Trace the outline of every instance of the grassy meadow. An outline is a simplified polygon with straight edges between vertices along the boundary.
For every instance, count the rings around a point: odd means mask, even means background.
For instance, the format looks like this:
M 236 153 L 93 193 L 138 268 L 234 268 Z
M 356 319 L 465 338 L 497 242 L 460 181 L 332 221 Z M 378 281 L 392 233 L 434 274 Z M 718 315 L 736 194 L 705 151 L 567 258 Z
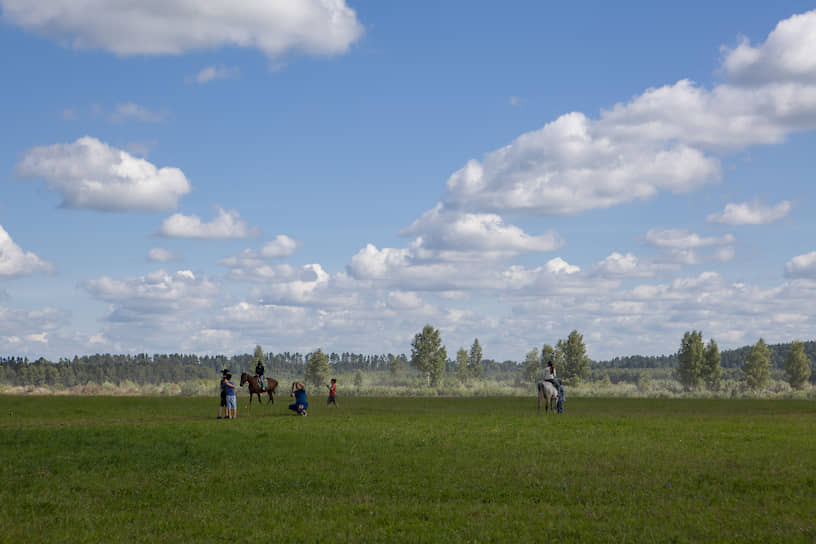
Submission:
M 547 542 L 814 542 L 816 536 L 816 402 L 804 400 L 642 399 L 569 398 L 565 416 L 537 414 L 535 398 L 340 398 L 340 409 L 326 409 L 324 397 L 312 397 L 308 418 L 288 415 L 285 395 L 274 406 L 245 409 L 242 394 L 236 421 L 216 420 L 217 397 L 74 397 L 0 396 L 0 542 Z

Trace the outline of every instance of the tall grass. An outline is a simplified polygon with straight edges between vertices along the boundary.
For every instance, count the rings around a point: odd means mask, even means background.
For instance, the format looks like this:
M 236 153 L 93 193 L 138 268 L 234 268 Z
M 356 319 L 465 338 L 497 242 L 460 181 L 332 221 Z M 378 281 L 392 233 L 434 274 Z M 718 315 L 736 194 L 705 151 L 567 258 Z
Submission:
M 784 380 L 772 380 L 768 387 L 761 391 L 755 391 L 749 388 L 745 382 L 736 380 L 724 380 L 718 391 L 712 391 L 702 388 L 687 392 L 680 383 L 673 379 L 660 379 L 648 378 L 641 383 L 621 381 L 614 383 L 606 379 L 600 378 L 574 386 L 566 386 L 567 397 L 636 398 L 743 398 L 816 399 L 816 388 L 809 385 L 803 390 L 793 390 Z M 354 385 L 354 375 L 338 374 L 339 394 L 343 396 L 386 397 L 484 397 L 507 396 L 528 397 L 535 394 L 535 384 L 517 379 L 500 380 L 488 379 L 473 380 L 463 384 L 451 376 L 446 376 L 439 387 L 428 387 L 425 379 L 420 376 L 409 376 L 395 380 L 386 373 L 379 372 L 366 375 L 361 386 Z M 0 385 L 0 394 L 14 395 L 115 396 L 209 396 L 214 397 L 218 395 L 218 380 L 199 380 L 177 383 L 149 384 L 141 385 L 128 381 L 117 384 L 106 382 L 102 384 L 90 383 L 69 388 Z M 285 397 L 293 380 L 303 380 L 298 376 L 275 376 L 280 383 L 278 393 Z M 321 395 L 327 391 L 322 387 L 309 387 L 311 393 Z

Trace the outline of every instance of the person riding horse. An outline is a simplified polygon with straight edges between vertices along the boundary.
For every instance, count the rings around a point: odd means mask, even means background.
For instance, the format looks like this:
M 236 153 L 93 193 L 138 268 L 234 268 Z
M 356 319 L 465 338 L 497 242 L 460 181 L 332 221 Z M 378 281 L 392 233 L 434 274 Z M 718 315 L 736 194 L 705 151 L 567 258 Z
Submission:
M 544 368 L 544 372 L 543 381 L 549 382 L 558 390 L 560 384 L 556 382 L 556 373 L 552 359 L 546 364 L 548 365 Z
M 258 379 L 258 384 L 261 390 L 261 392 L 265 392 L 265 387 L 264 374 L 265 370 L 264 366 L 261 361 L 258 361 L 255 371 L 256 375 Z

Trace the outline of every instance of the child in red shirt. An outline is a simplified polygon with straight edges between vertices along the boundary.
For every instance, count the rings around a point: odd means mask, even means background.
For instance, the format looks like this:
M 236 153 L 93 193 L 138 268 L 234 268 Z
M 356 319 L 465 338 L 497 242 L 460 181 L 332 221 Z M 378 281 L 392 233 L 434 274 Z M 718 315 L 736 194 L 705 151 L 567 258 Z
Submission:
M 333 404 L 337 407 L 339 407 L 337 403 L 336 396 L 336 379 L 332 378 L 331 381 L 331 385 L 326 386 L 329 390 L 329 395 L 327 403 L 327 407 Z

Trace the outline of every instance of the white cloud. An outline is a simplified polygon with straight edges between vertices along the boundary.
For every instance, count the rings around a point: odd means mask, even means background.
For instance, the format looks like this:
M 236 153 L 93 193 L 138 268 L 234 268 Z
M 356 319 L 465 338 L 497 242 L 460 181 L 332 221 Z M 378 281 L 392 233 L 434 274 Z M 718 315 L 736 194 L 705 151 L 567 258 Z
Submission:
M 786 276 L 795 278 L 802 277 L 816 278 L 816 251 L 805 254 L 796 256 L 795 256 L 786 264 L 785 268 Z
M 395 310 L 404 310 L 421 308 L 424 304 L 423 300 L 417 293 L 408 291 L 392 291 L 388 293 L 387 302 L 388 307 Z
M 341 307 L 357 304 L 356 294 L 344 290 L 337 283 L 319 264 L 310 264 L 299 268 L 294 268 L 284 265 L 280 270 L 286 270 L 292 274 L 288 277 L 281 277 L 264 284 L 263 288 L 257 291 L 257 295 L 262 304 L 293 306 Z
M 9 278 L 27 275 L 37 272 L 54 273 L 55 269 L 54 265 L 43 260 L 34 253 L 25 251 L 16 244 L 6 230 L 0 224 L 0 279 L 5 278 Z
M 113 322 L 142 322 L 151 320 L 172 321 L 185 314 L 212 306 L 220 293 L 220 287 L 215 283 L 205 278 L 199 278 L 190 270 L 180 270 L 173 273 L 161 269 L 143 276 L 118 280 L 106 277 L 85 282 L 82 287 L 95 298 L 112 304 L 106 319 Z
M 531 236 L 515 225 L 506 225 L 500 216 L 493 214 L 462 213 L 445 208 L 440 202 L 434 209 L 427 211 L 409 227 L 399 233 L 404 236 L 417 236 L 414 246 L 423 251 L 420 255 L 446 260 L 478 260 L 508 258 L 522 253 L 545 252 L 552 251 L 563 246 L 564 242 L 558 234 L 552 231 L 536 236 Z
M 156 262 L 167 262 L 179 260 L 179 256 L 171 251 L 161 248 L 153 248 L 149 250 L 147 257 L 149 261 Z
M 710 214 L 707 218 L 707 223 L 715 223 L 731 225 L 760 225 L 769 224 L 779 220 L 785 217 L 790 213 L 792 206 L 789 201 L 783 201 L 773 206 L 767 206 L 758 201 L 751 203 L 728 203 L 722 212 Z
M 639 260 L 636 256 L 631 253 L 622 254 L 614 251 L 595 266 L 595 270 L 602 275 L 621 276 L 627 277 L 640 276 L 651 276 L 653 273 L 653 267 L 647 265 Z
M 719 178 L 720 172 L 719 162 L 700 151 L 679 143 L 668 144 L 643 138 L 637 139 L 611 138 L 604 134 L 601 126 L 580 113 L 569 113 L 538 130 L 524 134 L 505 147 L 487 154 L 481 161 L 472 160 L 448 179 L 445 203 L 450 207 L 477 210 L 525 210 L 543 214 L 574 214 L 596 208 L 606 208 L 625 202 L 652 197 L 660 191 L 686 192 Z
M 781 143 L 790 133 L 816 128 L 816 10 L 781 22 L 763 45 L 753 49 L 745 43 L 726 54 L 722 64 L 732 80 L 708 90 L 684 79 L 672 85 L 650 88 L 626 103 L 619 103 L 593 120 L 579 111 L 565 114 L 540 129 L 523 134 L 504 147 L 486 154 L 481 160 L 472 159 L 449 177 L 444 201 L 447 207 L 475 212 L 494 211 L 525 211 L 548 215 L 574 214 L 652 197 L 662 191 L 684 193 L 719 180 L 721 173 L 719 153 L 744 149 L 752 145 Z
M 17 174 L 24 178 L 43 178 L 48 188 L 63 196 L 63 207 L 104 211 L 159 211 L 175 208 L 180 197 L 190 192 L 190 184 L 179 168 L 166 167 L 158 169 L 148 161 L 134 157 L 125 151 L 114 148 L 94 138 L 86 136 L 72 143 L 32 148 L 24 153 L 17 167 Z
M 295 252 L 298 247 L 298 242 L 295 240 L 285 235 L 278 235 L 275 239 L 265 244 L 261 250 L 261 254 L 263 257 L 274 258 L 279 258 L 291 256 Z
M 101 49 L 121 55 L 137 55 L 180 54 L 189 51 L 229 46 L 256 48 L 273 58 L 291 51 L 301 51 L 309 54 L 326 55 L 344 53 L 362 34 L 363 30 L 354 11 L 346 5 L 344 0 L 301 0 L 294 2 L 283 0 L 211 0 L 205 3 L 174 0 L 132 2 L 128 0 L 86 0 L 82 2 L 71 0 L 0 0 L 4 18 L 10 22 L 78 49 Z
M 408 266 L 410 260 L 410 253 L 408 249 L 404 249 L 384 248 L 380 250 L 372 244 L 368 244 L 351 258 L 348 268 L 351 275 L 360 279 L 380 279 L 387 278 L 393 268 Z
M 723 68 L 730 80 L 746 84 L 780 81 L 801 81 L 816 84 L 816 11 L 811 11 L 793 16 L 778 23 L 776 27 L 769 35 L 764 44 L 753 48 L 746 38 L 734 49 L 723 48 L 724 57 Z
M 655 247 L 673 249 L 689 249 L 729 244 L 734 243 L 734 235 L 728 234 L 721 237 L 701 237 L 697 234 L 684 229 L 659 229 L 650 229 L 646 234 L 645 238 L 647 242 Z
M 226 79 L 231 79 L 240 76 L 240 68 L 236 67 L 228 67 L 220 65 L 213 65 L 204 68 L 195 76 L 187 79 L 189 81 L 193 81 L 199 84 L 207 83 L 215 80 Z
M 255 237 L 260 235 L 260 230 L 256 227 L 250 228 L 245 220 L 240 219 L 240 214 L 234 210 L 226 211 L 217 207 L 217 215 L 210 223 L 203 223 L 199 217 L 195 215 L 188 216 L 178 213 L 174 214 L 163 221 L 156 234 L 161 236 L 169 237 L 214 240 Z
M 645 236 L 646 242 L 652 246 L 664 250 L 653 262 L 655 270 L 662 268 L 686 265 L 696 265 L 708 262 L 727 262 L 733 260 L 735 253 L 733 246 L 736 238 L 731 234 L 726 234 L 720 237 L 702 237 L 685 229 L 665 229 L 655 228 L 648 231 Z
M 546 263 L 546 269 L 550 272 L 556 274 L 574 274 L 581 271 L 580 267 L 575 266 L 571 265 L 559 257 L 552 259 Z
M 143 106 L 130 102 L 123 104 L 118 104 L 114 110 L 110 115 L 110 120 L 117 122 L 137 121 L 144 122 L 161 122 L 167 119 L 167 113 L 154 112 Z

